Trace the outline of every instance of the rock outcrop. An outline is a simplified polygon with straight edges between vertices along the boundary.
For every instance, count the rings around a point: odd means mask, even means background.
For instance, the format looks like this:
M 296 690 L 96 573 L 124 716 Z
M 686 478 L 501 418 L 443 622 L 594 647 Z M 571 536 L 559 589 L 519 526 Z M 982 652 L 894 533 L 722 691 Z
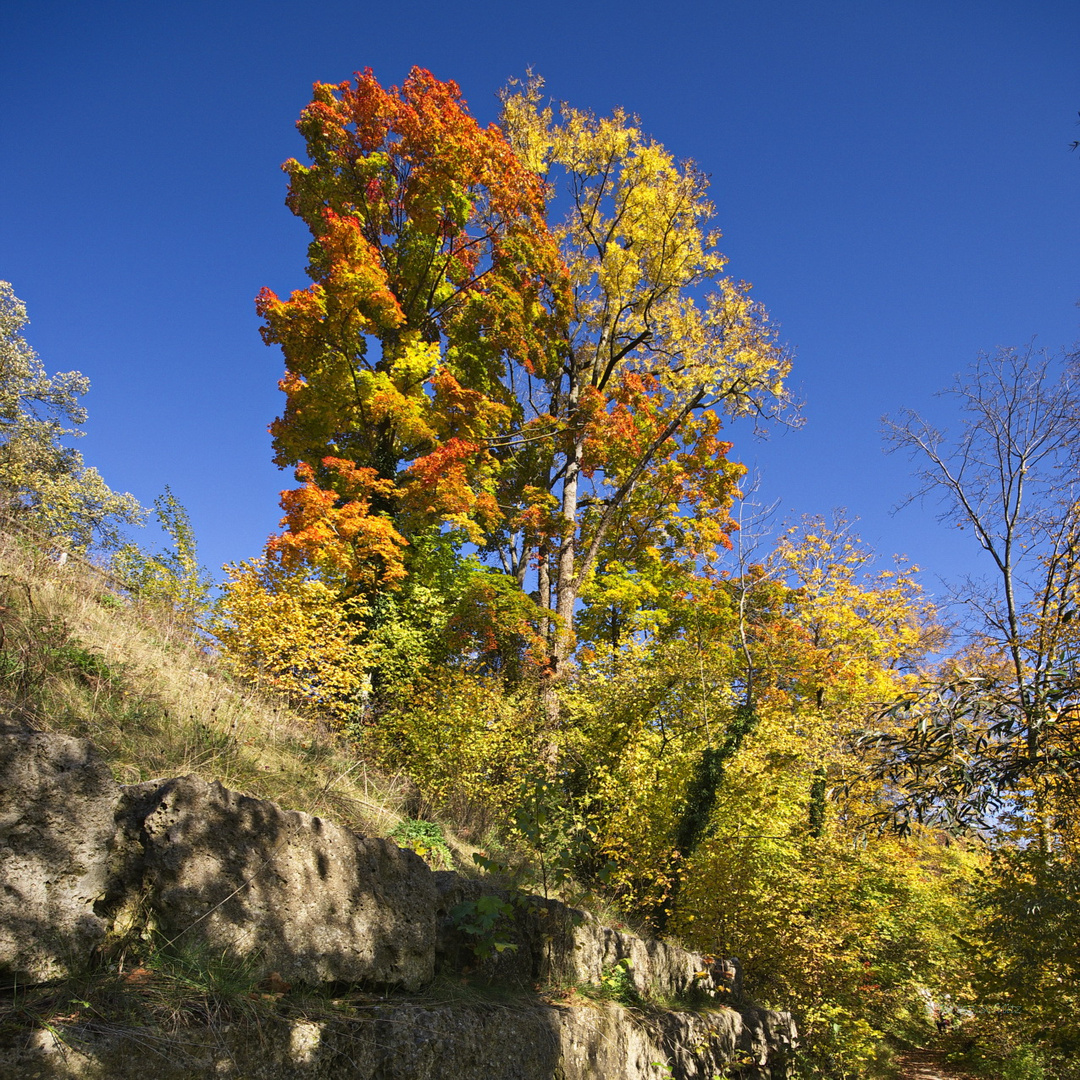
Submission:
M 207 1076 L 413 1080 L 434 1076 L 578 1080 L 593 1078 L 711 1077 L 716 1074 L 784 1078 L 795 1035 L 790 1017 L 743 1002 L 737 983 L 699 955 L 602 925 L 590 915 L 553 901 L 507 894 L 450 872 L 432 872 L 420 857 L 384 839 L 360 837 L 319 817 L 287 810 L 190 777 L 121 788 L 88 742 L 57 735 L 0 733 L 0 988 L 61 980 L 90 971 L 108 940 L 152 929 L 159 941 L 241 959 L 259 976 L 308 987 L 352 987 L 371 996 L 347 1018 L 272 1017 L 252 1027 L 240 1022 L 186 1031 L 175 1044 L 156 1033 L 74 1022 L 61 1041 L 55 1027 L 31 1030 L 0 1050 L 0 1076 L 144 1078 L 147 1047 L 156 1054 L 152 1072 L 165 1080 Z M 495 894 L 507 911 L 497 933 L 514 947 L 480 961 L 455 912 Z M 518 991 L 496 1003 L 444 1001 L 423 990 L 438 976 L 444 980 L 479 970 L 486 980 Z M 570 996 L 562 1003 L 536 995 L 536 985 L 599 985 L 617 967 L 629 981 L 634 1008 Z M 708 1007 L 685 1012 L 670 1006 L 679 997 Z
M 712 1080 L 716 1078 L 778 1078 L 786 1075 L 779 1047 L 785 1034 L 770 1027 L 762 1015 L 743 1016 L 731 1010 L 706 1013 L 631 1014 L 614 1004 L 562 1008 L 544 1004 L 392 1002 L 372 1007 L 363 1017 L 346 1021 L 300 1019 L 185 1030 L 180 1038 L 167 1041 L 146 1032 L 122 1033 L 104 1026 L 65 1030 L 63 1040 L 43 1029 L 13 1051 L 0 1048 L 0 1075 L 39 1080 L 181 1080 L 221 1077 L 246 1080 L 645 1080 Z
M 119 790 L 109 770 L 86 741 L 58 735 L 34 734 L 0 734 L 0 981 L 39 982 L 62 977 L 82 968 L 106 935 L 107 922 L 95 913 L 95 902 L 108 888 L 107 856 L 115 831 Z
M 449 915 L 460 903 L 476 903 L 481 896 L 495 894 L 512 910 L 494 934 L 514 947 L 484 962 L 485 973 L 495 981 L 531 985 L 537 983 L 561 985 L 582 984 L 600 985 L 606 975 L 621 964 L 634 994 L 643 999 L 716 999 L 719 1003 L 739 1001 L 742 990 L 737 961 L 726 961 L 729 975 L 726 979 L 720 965 L 711 963 L 704 957 L 655 939 L 645 939 L 627 931 L 606 926 L 589 913 L 561 903 L 532 896 L 517 899 L 483 881 L 466 879 L 454 872 L 440 871 L 433 873 L 440 895 L 439 964 L 452 969 L 471 962 L 469 938 L 458 931 Z
M 287 981 L 304 983 L 353 982 L 417 990 L 434 976 L 437 894 L 430 871 L 420 857 L 384 839 L 359 837 L 321 818 L 283 809 L 192 777 L 121 789 L 88 742 L 63 736 L 0 734 L 0 981 L 34 983 L 80 973 L 108 932 L 133 906 L 149 918 L 163 939 L 249 959 L 265 972 L 276 971 Z
M 387 840 L 360 837 L 322 818 L 280 808 L 271 802 L 250 798 L 192 777 L 171 780 L 135 800 L 143 850 L 136 867 L 155 915 L 158 931 L 171 941 L 185 935 L 188 943 L 252 958 L 290 983 L 360 983 L 418 989 L 434 977 L 437 894 L 430 872 L 420 856 Z

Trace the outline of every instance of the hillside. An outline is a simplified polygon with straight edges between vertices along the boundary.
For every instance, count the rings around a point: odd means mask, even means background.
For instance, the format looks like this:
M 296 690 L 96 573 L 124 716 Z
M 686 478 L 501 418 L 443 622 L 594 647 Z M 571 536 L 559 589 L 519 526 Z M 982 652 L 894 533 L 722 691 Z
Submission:
M 319 726 L 220 676 L 183 626 L 129 603 L 96 568 L 3 536 L 3 718 L 0 734 L 0 827 L 5 898 L 0 907 L 0 1073 L 46 1077 L 143 1077 L 150 1053 L 156 1075 L 184 1080 L 202 1075 L 387 1078 L 431 1076 L 608 1077 L 786 1076 L 791 1018 L 755 1008 L 709 959 L 605 926 L 584 912 L 449 871 L 433 872 L 418 855 L 379 838 L 401 823 L 407 802 L 404 784 L 375 777 Z
M 342 824 L 366 835 L 387 836 L 406 816 L 408 785 L 400 779 L 376 775 L 321 725 L 223 674 L 207 651 L 199 647 L 191 628 L 164 607 L 131 602 L 107 573 L 74 556 L 64 558 L 13 533 L 0 530 L 0 600 L 3 621 L 0 636 L 0 702 L 9 724 L 92 739 L 120 783 L 133 784 L 164 776 L 193 775 L 301 811 L 329 814 Z

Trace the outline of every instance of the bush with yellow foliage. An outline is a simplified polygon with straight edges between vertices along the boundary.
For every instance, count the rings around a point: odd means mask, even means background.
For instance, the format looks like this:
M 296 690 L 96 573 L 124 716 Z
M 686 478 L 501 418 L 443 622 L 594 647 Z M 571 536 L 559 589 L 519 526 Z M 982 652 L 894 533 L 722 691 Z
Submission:
M 310 705 L 341 726 L 357 716 L 369 685 L 367 673 L 371 651 L 362 643 L 363 604 L 357 599 L 342 598 L 338 591 L 302 568 L 286 568 L 278 561 L 261 558 L 225 567 L 228 577 L 208 629 L 221 646 L 223 663 L 236 673 L 285 696 L 294 705 Z

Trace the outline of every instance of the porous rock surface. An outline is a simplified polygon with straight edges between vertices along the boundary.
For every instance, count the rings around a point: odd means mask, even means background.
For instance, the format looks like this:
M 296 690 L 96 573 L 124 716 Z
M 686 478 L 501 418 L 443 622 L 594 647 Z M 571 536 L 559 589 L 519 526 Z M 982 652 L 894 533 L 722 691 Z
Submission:
M 94 903 L 106 888 L 106 852 L 114 832 L 119 790 L 108 769 L 85 740 L 37 733 L 0 733 L 0 978 L 36 982 L 61 977 L 80 965 L 106 935 L 106 922 L 95 913 Z
M 148 1073 L 158 1080 L 196 1080 L 209 1076 L 254 1080 L 624 1080 L 713 1080 L 718 1076 L 736 1076 L 744 1080 L 780 1080 L 787 1076 L 786 1036 L 768 1024 L 780 1014 L 734 1012 L 633 1014 L 615 1004 L 565 1007 L 544 1005 L 392 1003 L 374 1006 L 359 1019 L 326 1021 L 301 1019 L 185 1030 L 173 1040 L 142 1031 L 127 1033 L 91 1026 L 65 1029 L 62 1042 L 48 1030 L 13 1049 L 0 1048 L 0 1074 L 35 1080 L 144 1080 Z
M 427 866 L 419 856 L 384 839 L 360 837 L 320 817 L 282 809 L 272 802 L 251 798 L 190 776 L 168 781 L 139 800 L 144 853 L 141 866 L 161 933 L 170 941 L 184 936 L 186 942 L 255 959 L 290 983 L 363 982 L 417 989 L 433 978 L 436 892 Z
M 360 837 L 318 817 L 282 809 L 192 777 L 120 788 L 88 741 L 50 734 L 0 734 L 0 985 L 44 981 L 83 971 L 109 929 L 133 908 L 149 914 L 165 940 L 247 958 L 265 974 L 275 971 L 291 983 L 358 982 L 414 989 L 430 981 L 434 973 L 436 889 L 424 860 L 387 840 Z

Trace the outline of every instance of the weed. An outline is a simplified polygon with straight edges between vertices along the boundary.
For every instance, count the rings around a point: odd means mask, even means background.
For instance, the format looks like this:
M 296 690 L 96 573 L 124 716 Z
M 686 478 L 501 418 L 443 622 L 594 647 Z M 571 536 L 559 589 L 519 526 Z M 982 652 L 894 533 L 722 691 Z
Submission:
M 202 946 L 173 942 L 152 950 L 143 965 L 127 976 L 129 983 L 144 992 L 156 1013 L 167 1016 L 178 1026 L 188 1022 L 216 1023 L 251 1011 L 251 1002 L 259 1000 L 256 992 L 259 981 L 254 963 L 250 959 Z
M 281 994 L 262 994 L 251 965 L 228 954 L 172 947 L 144 950 L 142 961 L 118 970 L 100 970 L 58 984 L 23 987 L 0 995 L 0 1043 L 8 1045 L 34 1031 L 48 1031 L 61 1045 L 78 1046 L 102 1034 L 131 1040 L 133 1046 L 160 1048 L 157 1052 L 183 1058 L 186 1042 L 172 1038 L 178 1031 L 200 1027 L 215 1032 L 236 1021 L 259 1022 L 278 1013 Z
M 601 975 L 601 988 L 603 996 L 625 1006 L 641 1005 L 642 999 L 633 980 L 633 964 L 629 958 L 623 958 L 604 970 Z
M 738 1080 L 748 1074 L 745 1070 L 753 1070 L 749 1074 L 754 1076 L 756 1060 L 754 1056 L 743 1052 L 738 1060 L 729 1063 L 722 1067 L 720 1073 L 714 1073 L 710 1080 Z
M 76 639 L 72 639 L 52 649 L 50 655 L 58 667 L 65 668 L 87 680 L 96 679 L 108 680 L 114 677 L 112 670 L 101 656 L 81 646 Z
M 500 930 L 514 913 L 514 905 L 494 894 L 485 894 L 474 900 L 462 901 L 450 909 L 449 916 L 456 928 L 471 938 L 470 947 L 476 957 L 483 961 L 508 951 L 517 951 L 517 944 L 501 940 Z
M 435 869 L 453 869 L 453 856 L 447 844 L 442 827 L 436 823 L 412 818 L 405 818 L 389 833 L 389 837 L 401 846 L 414 851 L 427 861 Z
M 629 958 L 624 958 L 604 968 L 601 974 L 599 984 L 577 984 L 560 993 L 562 997 L 579 995 L 583 998 L 595 1001 L 612 1001 L 627 1007 L 641 1007 L 651 1003 L 646 1001 L 638 990 L 633 978 L 633 964 Z

